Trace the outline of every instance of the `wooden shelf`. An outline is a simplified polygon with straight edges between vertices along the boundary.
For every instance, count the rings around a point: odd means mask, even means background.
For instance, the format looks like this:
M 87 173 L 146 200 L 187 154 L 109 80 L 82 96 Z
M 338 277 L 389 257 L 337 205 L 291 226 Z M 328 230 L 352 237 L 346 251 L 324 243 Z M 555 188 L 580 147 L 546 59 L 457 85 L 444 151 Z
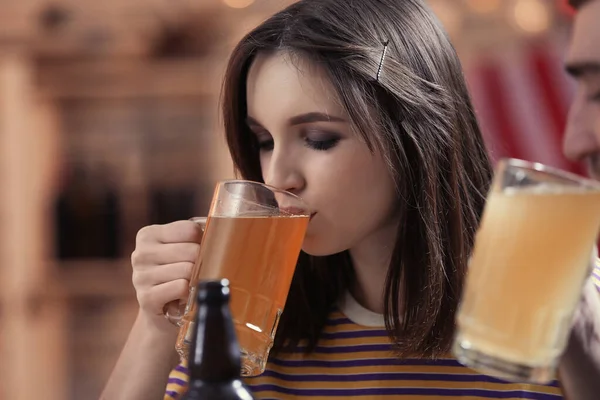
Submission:
M 38 71 L 39 96 L 60 100 L 73 99 L 83 100 L 88 99 L 117 99 L 159 97 L 201 97 L 214 98 L 219 88 L 218 70 L 219 65 L 206 59 L 187 59 L 163 61 L 157 61 L 135 58 L 122 58 L 118 59 L 99 59 L 77 60 L 44 65 Z
M 135 299 L 135 292 L 131 281 L 132 271 L 129 259 L 115 260 L 86 260 L 61 261 L 52 265 L 54 287 L 53 295 L 65 298 L 75 299 L 80 298 L 97 297 L 109 299 Z

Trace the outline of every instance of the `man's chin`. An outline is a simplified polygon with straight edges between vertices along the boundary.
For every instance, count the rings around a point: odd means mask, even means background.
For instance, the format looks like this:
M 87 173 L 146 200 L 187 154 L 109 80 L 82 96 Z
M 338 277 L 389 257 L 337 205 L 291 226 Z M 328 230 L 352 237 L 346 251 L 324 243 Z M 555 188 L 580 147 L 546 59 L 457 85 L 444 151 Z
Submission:
M 597 156 L 592 159 L 588 160 L 587 165 L 588 176 L 593 179 L 600 181 L 600 157 Z
M 589 170 L 588 174 L 590 178 L 600 181 L 600 171 L 594 170 Z

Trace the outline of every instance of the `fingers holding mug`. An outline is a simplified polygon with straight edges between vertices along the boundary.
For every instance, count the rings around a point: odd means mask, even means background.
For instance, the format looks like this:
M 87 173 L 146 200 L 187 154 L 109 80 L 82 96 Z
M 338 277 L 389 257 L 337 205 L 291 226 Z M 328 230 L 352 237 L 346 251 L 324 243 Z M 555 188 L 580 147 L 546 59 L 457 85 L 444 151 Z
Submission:
M 182 299 L 172 301 L 164 305 L 163 312 L 166 319 L 174 325 L 181 326 L 183 317 L 186 310 L 186 306 L 189 302 L 189 294 L 192 290 L 189 290 L 187 295 Z M 207 217 L 194 217 L 189 219 L 198 225 L 202 233 L 203 234 L 206 227 Z M 198 263 L 196 259 L 191 272 L 190 277 L 195 277 L 197 274 Z M 195 286 L 198 282 L 192 282 L 192 279 L 190 279 L 189 287 Z

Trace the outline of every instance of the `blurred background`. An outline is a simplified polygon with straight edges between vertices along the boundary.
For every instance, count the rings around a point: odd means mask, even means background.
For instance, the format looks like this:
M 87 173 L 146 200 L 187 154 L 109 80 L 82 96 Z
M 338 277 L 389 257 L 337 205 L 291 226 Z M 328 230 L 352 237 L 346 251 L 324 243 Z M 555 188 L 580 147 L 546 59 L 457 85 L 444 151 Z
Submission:
M 130 255 L 134 248 L 136 232 L 145 225 L 172 221 L 206 213 L 216 180 L 234 176 L 219 122 L 218 103 L 221 79 L 229 51 L 239 38 L 251 28 L 291 0 L 0 0 L 0 263 L 0 398 L 61 400 L 97 398 L 115 362 L 138 310 L 131 282 Z M 580 166 L 568 163 L 561 155 L 560 141 L 573 88 L 562 68 L 572 14 L 563 0 L 428 0 L 446 27 L 462 59 L 470 88 L 493 160 L 507 156 L 537 161 L 582 173 Z

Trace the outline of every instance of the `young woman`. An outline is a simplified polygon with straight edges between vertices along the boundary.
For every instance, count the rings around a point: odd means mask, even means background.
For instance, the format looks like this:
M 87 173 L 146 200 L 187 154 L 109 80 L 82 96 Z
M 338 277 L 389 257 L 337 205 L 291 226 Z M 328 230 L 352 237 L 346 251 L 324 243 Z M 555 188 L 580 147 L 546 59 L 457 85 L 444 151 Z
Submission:
M 438 21 L 421 0 L 302 0 L 273 16 L 246 36 L 233 51 L 225 77 L 223 107 L 227 141 L 240 177 L 264 182 L 300 195 L 316 212 L 310 224 L 265 375 L 247 380 L 257 398 L 419 398 L 468 398 L 561 399 L 557 382 L 547 386 L 505 383 L 461 366 L 449 353 L 456 311 L 466 268 L 492 173 L 457 55 Z M 175 399 L 187 380 L 185 366 L 177 366 L 166 381 L 177 360 L 173 349 L 177 330 L 162 317 L 163 305 L 186 296 L 190 271 L 199 251 L 200 233 L 192 222 L 183 221 L 141 229 L 133 256 L 134 280 L 141 311 L 105 392 L 106 399 L 145 399 L 158 398 Z

